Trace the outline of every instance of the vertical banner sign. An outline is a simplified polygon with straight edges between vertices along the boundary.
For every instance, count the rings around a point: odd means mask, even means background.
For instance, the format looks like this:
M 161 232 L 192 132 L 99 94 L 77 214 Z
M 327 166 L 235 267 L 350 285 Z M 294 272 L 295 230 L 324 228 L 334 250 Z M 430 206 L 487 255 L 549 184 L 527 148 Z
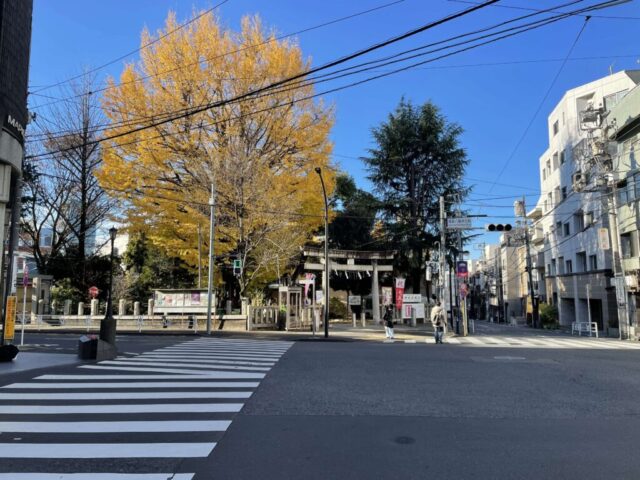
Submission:
M 460 278 L 467 278 L 468 276 L 468 269 L 467 262 L 465 261 L 458 261 L 456 267 L 456 276 Z
M 5 321 L 5 332 L 4 336 L 5 340 L 12 340 L 14 339 L 16 311 L 16 306 L 17 296 L 8 296 L 7 299 Z
M 393 291 L 392 287 L 381 287 L 382 305 L 386 306 L 388 305 L 392 305 L 393 303 L 393 297 L 392 293 Z
M 598 231 L 598 245 L 601 250 L 609 250 L 610 248 L 609 237 L 609 233 L 607 228 L 599 228 Z
M 396 288 L 395 292 L 396 308 L 401 311 L 403 303 L 403 298 L 405 286 L 405 278 L 395 278 L 395 288 Z

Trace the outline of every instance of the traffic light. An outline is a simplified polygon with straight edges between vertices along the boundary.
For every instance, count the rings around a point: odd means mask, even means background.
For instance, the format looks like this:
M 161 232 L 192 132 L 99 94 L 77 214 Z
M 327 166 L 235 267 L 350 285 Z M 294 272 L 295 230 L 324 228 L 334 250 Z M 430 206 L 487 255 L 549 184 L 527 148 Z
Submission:
M 509 224 L 489 224 L 485 226 L 486 231 L 495 232 L 511 231 L 513 225 Z

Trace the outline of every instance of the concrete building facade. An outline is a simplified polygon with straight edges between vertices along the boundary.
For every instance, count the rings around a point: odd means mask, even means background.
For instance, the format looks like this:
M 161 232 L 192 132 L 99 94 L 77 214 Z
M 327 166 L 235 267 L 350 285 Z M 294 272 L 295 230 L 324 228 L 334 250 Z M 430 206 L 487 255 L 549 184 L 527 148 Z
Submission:
M 617 309 L 614 289 L 611 288 L 612 262 L 611 250 L 604 249 L 598 241 L 598 231 L 609 227 L 606 193 L 596 183 L 594 178 L 586 178 L 580 171 L 587 142 L 587 134 L 582 127 L 580 114 L 590 106 L 601 106 L 608 112 L 631 90 L 640 82 L 640 71 L 622 71 L 567 91 L 548 117 L 548 148 L 539 158 L 541 195 L 536 205 L 527 215 L 533 221 L 532 238 L 538 249 L 536 268 L 544 280 L 547 300 L 558 307 L 560 325 L 567 327 L 576 321 L 588 321 L 589 317 L 598 324 L 600 331 L 617 326 Z

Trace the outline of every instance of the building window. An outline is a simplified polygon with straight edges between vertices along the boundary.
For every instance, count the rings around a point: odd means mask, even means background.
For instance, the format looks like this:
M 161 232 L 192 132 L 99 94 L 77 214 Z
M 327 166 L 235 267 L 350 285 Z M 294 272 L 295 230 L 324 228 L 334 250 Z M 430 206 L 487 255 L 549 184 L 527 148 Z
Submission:
M 623 205 L 627 203 L 628 202 L 628 198 L 627 191 L 626 187 L 623 187 L 617 190 L 617 200 L 619 205 Z
M 559 131 L 559 125 L 557 119 L 553 124 L 553 134 L 555 137 Z
M 21 271 L 24 269 L 24 265 L 25 261 L 24 257 L 18 257 L 16 263 L 16 267 L 17 271 Z
M 590 255 L 589 258 L 590 270 L 594 271 L 598 269 L 597 255 Z
M 558 168 L 559 164 L 558 159 L 558 154 L 559 153 L 555 152 L 552 157 L 553 159 L 553 168 L 554 170 Z
M 560 187 L 556 187 L 554 190 L 554 200 L 556 204 L 560 203 L 561 199 L 561 194 Z
M 556 275 L 556 259 L 552 259 L 551 262 L 551 275 Z
M 562 187 L 561 192 L 562 190 L 562 200 L 565 200 L 567 197 L 567 187 Z
M 550 269 L 550 264 L 547 264 L 546 266 L 546 270 L 548 273 L 548 275 L 552 275 L 551 268 Z
M 587 270 L 587 257 L 586 252 L 579 252 L 576 254 L 577 268 L 579 272 L 586 272 Z
M 542 171 L 542 177 L 543 181 L 546 180 L 546 171 L 544 168 Z
M 565 113 L 563 110 L 562 115 L 562 125 L 565 125 Z
M 623 258 L 630 258 L 635 255 L 635 251 L 632 233 L 630 231 L 629 233 L 621 234 L 620 237 L 622 254 Z
M 558 221 L 557 223 L 556 221 L 555 227 L 557 234 L 557 236 L 562 236 L 562 223 Z
M 558 260 L 558 275 L 562 275 L 565 273 L 564 270 L 564 265 L 565 267 L 564 261 L 564 257 L 559 257 Z
M 550 207 L 553 207 L 553 202 L 552 193 L 550 192 L 548 193 L 547 194 L 547 199 Z
M 565 152 L 564 150 L 560 152 L 560 163 L 561 165 L 565 163 Z
M 544 212 L 547 212 L 548 210 L 548 204 L 547 200 L 544 200 L 544 205 L 543 203 L 544 207 Z
M 546 162 L 547 174 L 549 175 L 551 172 L 551 160 L 549 159 L 548 158 Z
M 573 272 L 572 265 L 572 260 L 566 260 L 566 273 L 569 274 Z
M 624 90 L 604 97 L 604 106 L 605 110 L 610 110 L 626 95 L 627 91 L 628 90 Z
M 569 236 L 570 234 L 570 223 L 568 222 L 564 224 L 564 227 L 563 232 L 564 236 Z

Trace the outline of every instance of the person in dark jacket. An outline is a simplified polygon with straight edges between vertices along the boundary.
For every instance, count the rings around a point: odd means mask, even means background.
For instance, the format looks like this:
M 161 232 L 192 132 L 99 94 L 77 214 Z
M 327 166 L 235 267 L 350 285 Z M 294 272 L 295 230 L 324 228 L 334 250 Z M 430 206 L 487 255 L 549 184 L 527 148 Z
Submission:
M 394 339 L 393 311 L 391 306 L 386 306 L 385 311 L 383 318 L 385 329 L 386 338 L 390 339 Z

